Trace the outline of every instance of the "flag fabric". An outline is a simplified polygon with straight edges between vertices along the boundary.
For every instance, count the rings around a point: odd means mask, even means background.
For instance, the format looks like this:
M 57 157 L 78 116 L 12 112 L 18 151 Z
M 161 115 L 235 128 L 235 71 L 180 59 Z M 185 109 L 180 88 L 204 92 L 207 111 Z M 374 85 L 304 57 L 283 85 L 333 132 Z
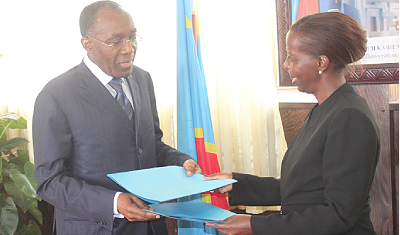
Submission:
M 291 13 L 292 20 L 292 24 L 296 22 L 297 20 L 297 14 L 298 10 L 299 0 L 291 0 L 291 9 L 292 15 Z
M 329 3 L 332 1 L 322 1 L 320 0 L 319 3 L 320 8 L 320 12 L 328 12 L 330 8 L 329 7 Z
M 195 0 L 177 0 L 177 124 L 177 147 L 180 151 L 190 155 L 198 162 L 204 174 L 208 175 L 221 172 L 217 157 L 213 132 L 206 84 L 201 54 L 199 27 Z M 178 235 L 193 234 L 219 234 L 216 230 L 204 226 L 203 223 L 178 220 Z M 213 192 L 208 192 L 201 195 L 195 195 L 184 199 L 180 199 L 181 201 L 194 200 L 202 200 L 224 209 L 229 209 L 225 195 L 221 195 Z
M 296 22 L 298 20 L 307 15 L 308 15 L 320 12 L 321 2 L 320 0 L 291 0 L 291 8 L 292 24 Z M 329 2 L 327 0 L 323 0 L 325 1 L 322 1 L 324 6 L 325 6 L 325 2 Z
M 297 21 L 305 16 L 317 13 L 319 12 L 319 0 L 299 0 L 298 4 L 297 17 Z
M 313 14 L 320 12 L 339 11 L 352 17 L 362 26 L 361 16 L 360 9 L 355 6 L 354 2 L 353 4 L 347 3 L 341 0 L 302 0 L 291 0 L 292 24 L 301 18 L 308 15 Z

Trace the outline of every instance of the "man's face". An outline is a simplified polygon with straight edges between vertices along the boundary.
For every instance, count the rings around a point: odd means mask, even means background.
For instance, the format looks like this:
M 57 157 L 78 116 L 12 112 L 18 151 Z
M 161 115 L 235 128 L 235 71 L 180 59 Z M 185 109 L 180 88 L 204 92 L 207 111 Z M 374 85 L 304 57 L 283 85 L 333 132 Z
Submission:
M 91 40 L 87 42 L 91 44 L 91 50 L 88 50 L 88 56 L 106 74 L 115 78 L 119 78 L 126 77 L 131 74 L 133 67 L 133 63 L 137 47 L 136 40 L 135 43 L 125 42 L 127 40 L 136 38 L 136 29 L 132 19 L 128 13 L 124 11 L 115 12 L 108 10 L 100 10 L 97 15 L 97 22 L 94 27 L 93 35 L 88 35 L 100 40 Z M 110 47 L 98 41 L 101 41 L 107 44 L 117 44 L 120 46 Z

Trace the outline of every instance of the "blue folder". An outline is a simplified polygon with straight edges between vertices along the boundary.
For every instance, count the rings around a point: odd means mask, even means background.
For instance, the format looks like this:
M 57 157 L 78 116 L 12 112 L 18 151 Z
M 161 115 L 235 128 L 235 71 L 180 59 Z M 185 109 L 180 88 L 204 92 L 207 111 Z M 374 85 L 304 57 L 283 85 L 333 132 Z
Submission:
M 150 204 L 149 206 L 155 210 L 153 213 L 172 218 L 177 219 L 181 219 L 200 222 L 211 222 L 222 223 L 224 219 L 236 214 L 233 212 L 216 207 L 209 203 L 204 202 L 200 200 L 195 200 L 193 201 L 186 201 L 184 202 L 170 203 Z
M 193 201 L 174 203 L 161 203 L 212 190 L 238 181 L 231 179 L 205 180 L 202 174 L 195 174 L 189 178 L 186 174 L 186 169 L 179 166 L 165 166 L 133 171 L 108 174 L 109 177 L 124 188 L 129 192 L 147 202 L 151 203 L 150 207 L 156 210 L 154 213 L 169 217 L 204 222 L 209 221 L 220 222 L 235 213 L 216 207 L 211 204 L 200 201 Z

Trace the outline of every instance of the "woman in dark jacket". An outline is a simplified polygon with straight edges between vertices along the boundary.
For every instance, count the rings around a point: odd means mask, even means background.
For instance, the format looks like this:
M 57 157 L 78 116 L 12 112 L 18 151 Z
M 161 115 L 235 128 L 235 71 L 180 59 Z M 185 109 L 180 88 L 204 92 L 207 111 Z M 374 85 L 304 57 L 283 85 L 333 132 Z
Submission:
M 283 159 L 280 179 L 235 173 L 223 173 L 209 176 L 205 179 L 234 178 L 239 182 L 219 189 L 219 193 L 229 192 L 229 205 L 249 205 L 253 206 L 270 205 L 281 205 L 281 213 L 267 216 L 247 215 L 234 215 L 221 224 L 206 223 L 207 226 L 213 227 L 225 234 L 269 234 L 273 235 L 290 234 L 320 235 L 329 234 L 357 234 L 364 235 L 375 234 L 370 218 L 369 193 L 378 160 L 380 148 L 379 131 L 366 101 L 358 95 L 344 77 L 347 66 L 361 59 L 366 51 L 366 34 L 352 17 L 337 12 L 315 14 L 304 17 L 291 26 L 286 39 L 288 55 L 284 65 L 288 70 L 294 84 L 298 86 L 299 91 L 313 94 L 318 102 L 308 115 L 303 125 L 289 147 Z

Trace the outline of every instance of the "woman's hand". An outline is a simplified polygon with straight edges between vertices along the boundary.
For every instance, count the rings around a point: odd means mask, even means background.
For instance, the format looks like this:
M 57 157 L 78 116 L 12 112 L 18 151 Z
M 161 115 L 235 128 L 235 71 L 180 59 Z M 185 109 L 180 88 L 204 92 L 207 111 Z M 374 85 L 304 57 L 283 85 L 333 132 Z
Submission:
M 219 173 L 215 174 L 205 176 L 203 177 L 207 180 L 226 179 L 232 179 L 232 173 Z M 215 189 L 214 191 L 220 194 L 224 194 L 224 193 L 232 191 L 232 184 L 231 184 Z
M 251 225 L 251 215 L 240 214 L 236 214 L 224 220 L 225 223 L 205 223 L 206 226 L 210 227 L 215 228 L 220 232 L 227 235 L 248 235 L 252 234 Z

